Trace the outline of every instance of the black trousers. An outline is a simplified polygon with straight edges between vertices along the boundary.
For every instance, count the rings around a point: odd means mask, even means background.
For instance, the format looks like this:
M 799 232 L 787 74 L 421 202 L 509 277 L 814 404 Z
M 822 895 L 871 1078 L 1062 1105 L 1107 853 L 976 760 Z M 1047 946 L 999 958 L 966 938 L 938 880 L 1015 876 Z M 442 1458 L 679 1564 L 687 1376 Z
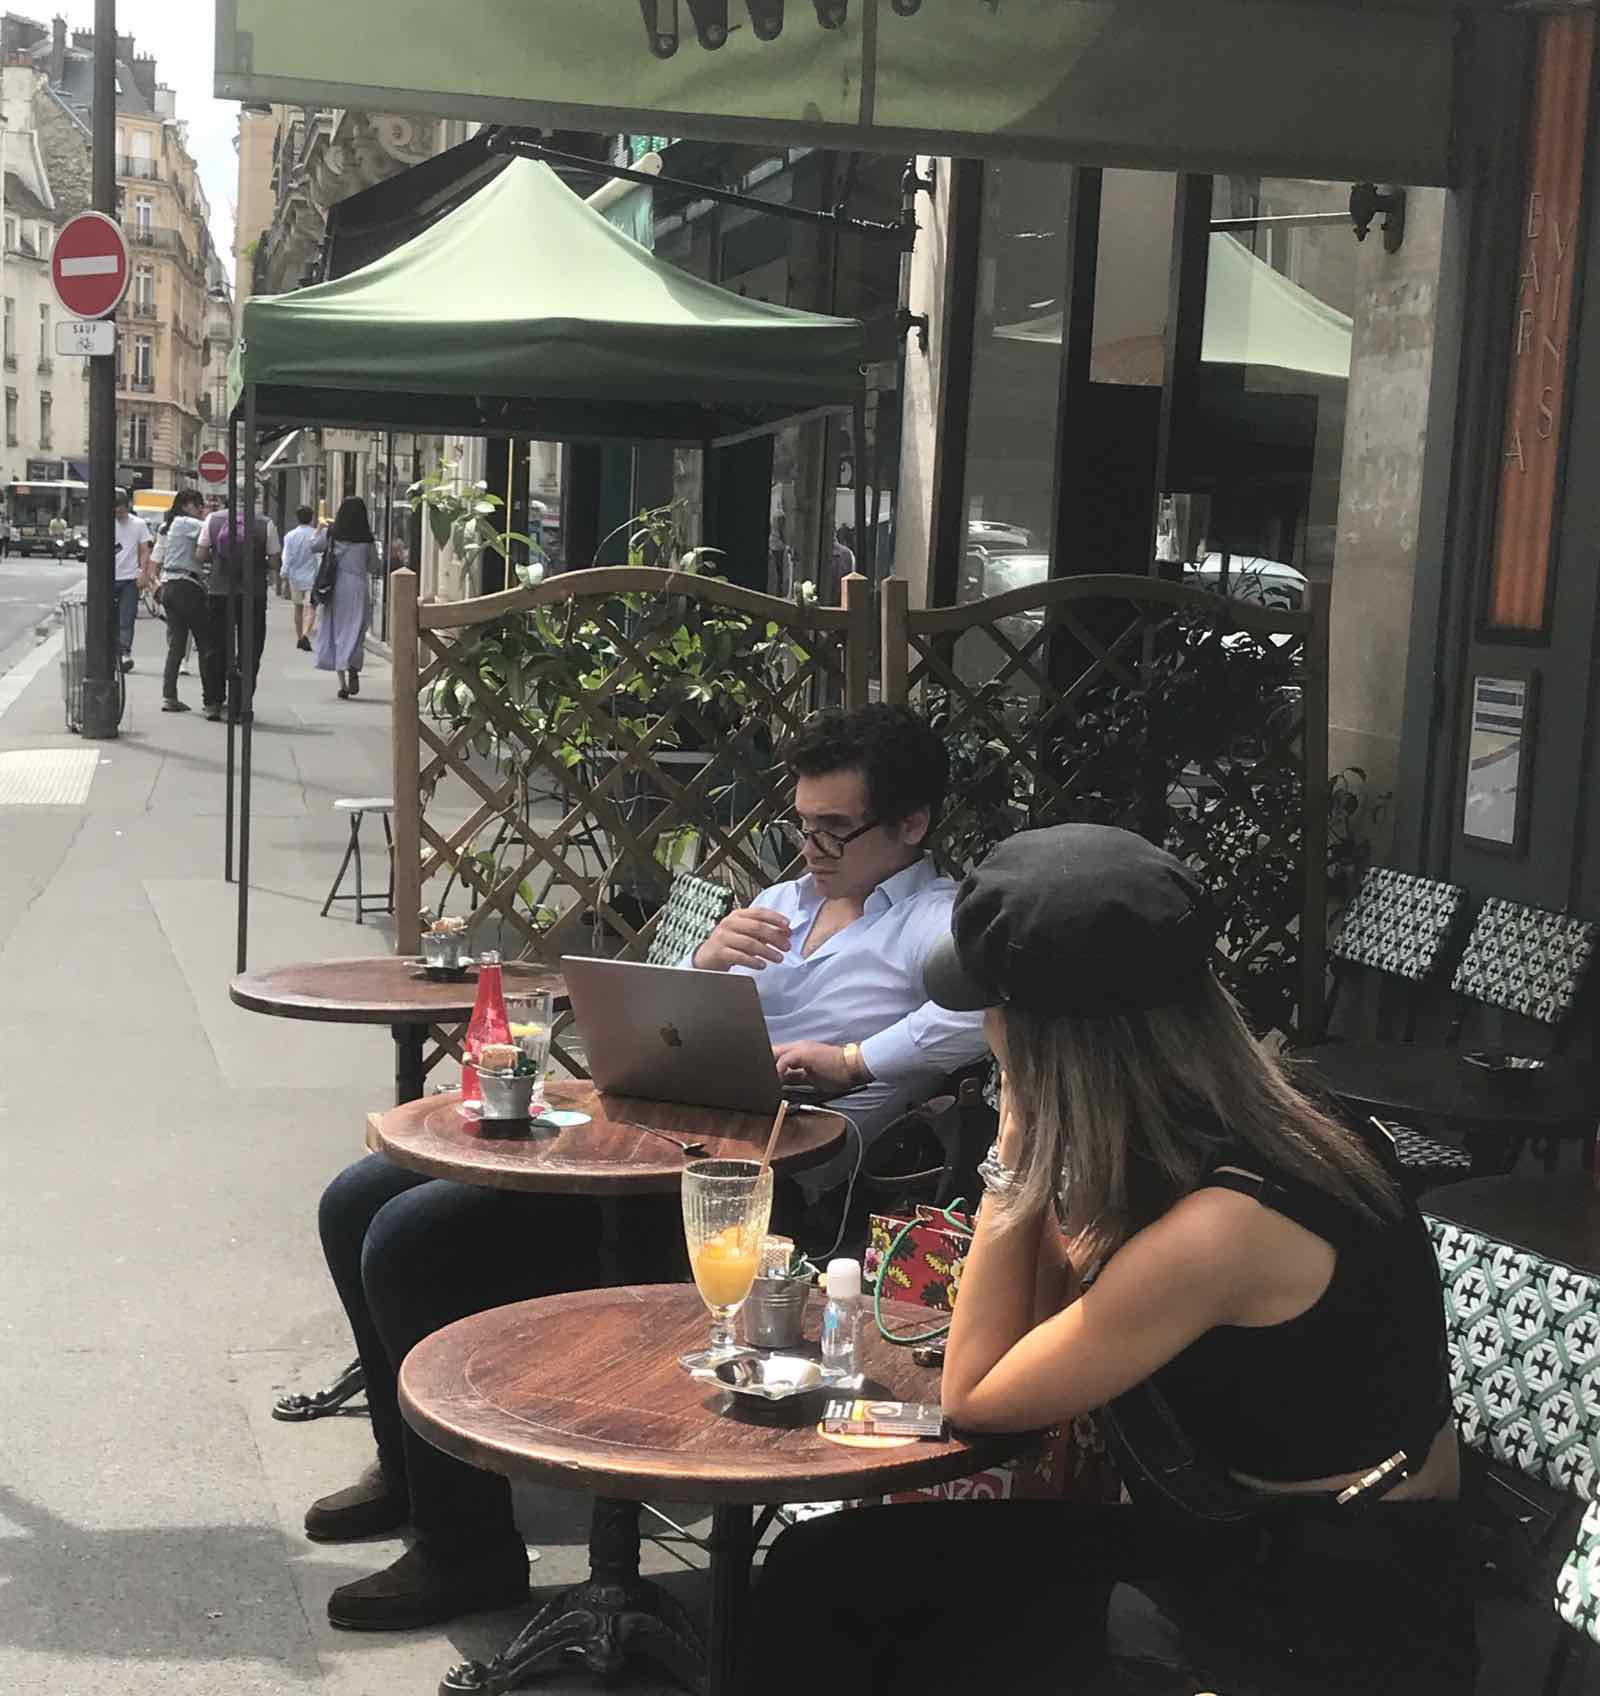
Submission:
M 337 1176 L 323 1194 L 318 1218 L 323 1249 L 364 1368 L 379 1461 L 387 1477 L 410 1490 L 413 1527 L 435 1548 L 477 1548 L 515 1533 L 509 1487 L 504 1479 L 444 1455 L 404 1425 L 397 1402 L 397 1373 L 414 1344 L 451 1322 L 493 1307 L 546 1294 L 594 1287 L 598 1280 L 598 1209 L 586 1199 L 519 1194 L 423 1178 L 371 1154 Z
M 846 1512 L 786 1530 L 769 1552 L 755 1594 L 740 1689 L 749 1696 L 867 1696 L 901 1689 L 923 1696 L 1133 1696 L 1188 1696 L 1211 1690 L 1250 1696 L 1469 1696 L 1478 1669 L 1469 1570 L 1456 1503 L 1374 1504 L 1357 1523 L 1303 1514 L 1266 1533 L 1175 1531 L 1133 1507 L 1083 1507 L 1059 1501 L 905 1503 Z
M 237 713 L 240 703 L 231 694 L 232 673 L 238 650 L 238 638 L 235 603 L 225 595 L 211 594 L 209 598 L 212 617 L 219 637 L 213 662 L 213 671 L 208 677 L 202 665 L 203 689 L 207 703 L 222 701 L 227 691 L 229 711 Z M 264 594 L 250 602 L 245 611 L 246 623 L 251 629 L 252 699 L 258 678 L 266 638 L 267 622 L 267 602 Z
M 180 576 L 166 579 L 162 585 L 161 602 L 166 621 L 168 646 L 163 679 L 163 697 L 168 700 L 177 699 L 179 671 L 191 636 L 195 644 L 205 707 L 220 706 L 223 701 L 221 670 L 215 653 L 221 642 L 215 626 L 213 599 L 195 579 Z

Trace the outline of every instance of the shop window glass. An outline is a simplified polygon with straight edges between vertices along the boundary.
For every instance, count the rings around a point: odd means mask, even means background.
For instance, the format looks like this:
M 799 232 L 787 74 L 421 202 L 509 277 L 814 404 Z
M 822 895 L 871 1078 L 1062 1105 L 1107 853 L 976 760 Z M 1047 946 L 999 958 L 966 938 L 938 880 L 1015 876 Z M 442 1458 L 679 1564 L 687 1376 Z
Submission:
M 1006 587 L 1020 574 L 1047 577 L 1050 550 L 1066 269 L 1066 220 L 1071 174 L 1063 164 L 1001 159 L 985 166 L 968 454 L 965 469 L 967 536 L 957 595 L 967 601 L 995 591 L 985 582 L 989 561 L 1007 557 Z
M 1090 382 L 1160 388 L 1164 378 L 1166 333 L 1170 298 L 1170 260 L 1177 180 L 1172 174 L 1107 168 L 1102 174 L 1094 317 L 1091 339 Z
M 1209 543 L 1236 559 L 1257 559 L 1289 566 L 1317 581 L 1331 574 L 1336 536 L 1359 256 L 1347 219 L 1348 183 L 1222 176 L 1214 181 L 1196 423 L 1190 450 L 1200 474 L 1195 485 L 1213 491 Z

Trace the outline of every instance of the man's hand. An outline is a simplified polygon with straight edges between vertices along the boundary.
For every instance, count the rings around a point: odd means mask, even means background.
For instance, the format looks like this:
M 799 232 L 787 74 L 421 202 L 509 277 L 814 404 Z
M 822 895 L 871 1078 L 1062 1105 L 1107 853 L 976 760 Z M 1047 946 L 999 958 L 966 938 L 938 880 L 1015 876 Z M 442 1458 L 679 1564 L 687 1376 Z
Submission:
M 832 1095 L 846 1094 L 872 1080 L 864 1067 L 858 1062 L 854 1071 L 847 1061 L 844 1048 L 811 1041 L 799 1041 L 775 1046 L 773 1053 L 780 1079 L 787 1084 L 802 1084 L 815 1087 Z
M 725 971 L 736 966 L 762 971 L 768 963 L 781 961 L 787 954 L 790 943 L 790 926 L 782 916 L 770 910 L 755 908 L 740 908 L 726 916 L 691 958 L 697 969 Z

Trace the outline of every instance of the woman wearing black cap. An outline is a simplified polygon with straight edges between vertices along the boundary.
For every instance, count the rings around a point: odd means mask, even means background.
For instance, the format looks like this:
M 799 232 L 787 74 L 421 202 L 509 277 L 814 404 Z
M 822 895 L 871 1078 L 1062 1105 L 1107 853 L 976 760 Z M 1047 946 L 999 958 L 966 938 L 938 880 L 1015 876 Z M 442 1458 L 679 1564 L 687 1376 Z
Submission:
M 954 1425 L 971 1431 L 1029 1432 L 1112 1403 L 1132 1449 L 1121 1456 L 1133 1506 L 1095 1508 L 1061 1502 L 933 1503 L 841 1514 L 787 1531 L 770 1554 L 757 1599 L 747 1691 L 1188 1692 L 1213 1688 L 1238 1696 L 1470 1692 L 1477 1664 L 1439 1279 L 1427 1232 L 1382 1139 L 1356 1136 L 1300 1094 L 1253 1039 L 1210 967 L 1215 936 L 1204 891 L 1186 866 L 1126 831 L 1068 825 L 1010 838 L 961 886 L 949 938 L 926 968 L 929 996 L 951 1009 L 981 1009 L 1004 1076 L 1001 1137 L 982 1169 L 986 1189 L 948 1343 L 942 1397 Z M 1139 1468 L 1164 1464 L 1173 1421 L 1202 1463 L 1155 1491 Z

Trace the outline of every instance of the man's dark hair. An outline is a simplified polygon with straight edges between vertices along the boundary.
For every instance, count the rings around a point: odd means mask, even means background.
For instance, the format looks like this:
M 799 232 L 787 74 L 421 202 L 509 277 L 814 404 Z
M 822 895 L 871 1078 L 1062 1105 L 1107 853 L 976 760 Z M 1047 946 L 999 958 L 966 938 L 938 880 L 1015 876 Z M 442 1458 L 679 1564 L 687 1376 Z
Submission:
M 879 703 L 852 710 L 833 708 L 818 712 L 809 719 L 788 751 L 788 764 L 795 777 L 816 777 L 842 770 L 860 770 L 865 778 L 869 816 L 879 823 L 895 824 L 925 805 L 936 822 L 945 798 L 949 775 L 948 758 L 943 742 L 917 714 L 905 707 Z
M 309 506 L 302 505 L 296 509 L 296 518 L 300 525 L 308 525 L 313 522 L 315 515 L 313 509 Z

